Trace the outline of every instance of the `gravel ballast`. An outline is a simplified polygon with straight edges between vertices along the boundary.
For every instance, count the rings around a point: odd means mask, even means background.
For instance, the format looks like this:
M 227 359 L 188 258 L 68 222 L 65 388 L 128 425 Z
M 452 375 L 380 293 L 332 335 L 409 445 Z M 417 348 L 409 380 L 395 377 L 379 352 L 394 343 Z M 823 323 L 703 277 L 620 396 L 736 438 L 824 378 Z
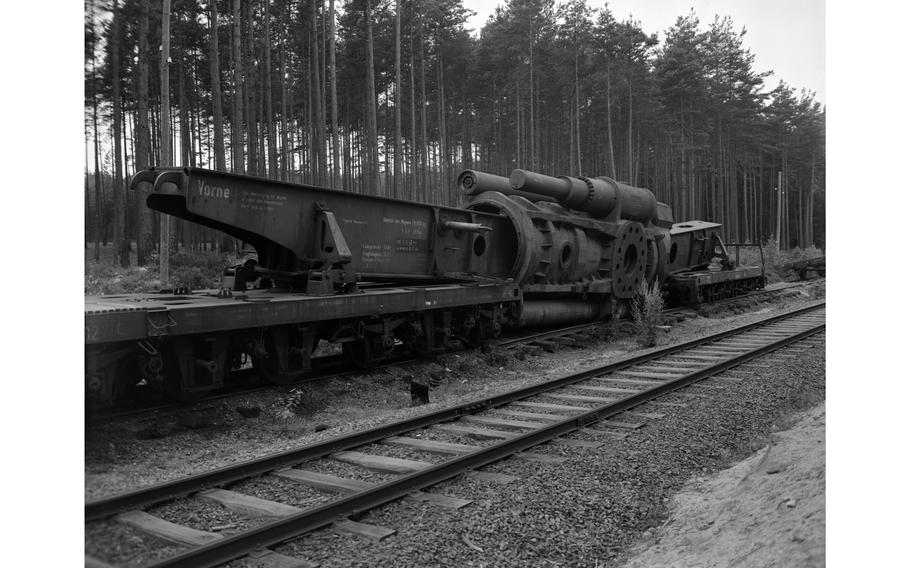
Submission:
M 378 543 L 325 530 L 274 548 L 281 553 L 308 559 L 324 566 L 441 566 L 616 565 L 634 541 L 650 537 L 667 516 L 671 496 L 691 478 L 717 472 L 765 445 L 769 435 L 786 424 L 791 413 L 825 400 L 824 346 L 806 349 L 796 357 L 771 359 L 770 368 L 754 368 L 734 374 L 747 379 L 741 382 L 708 381 L 726 389 L 699 389 L 700 396 L 674 398 L 687 406 L 683 408 L 648 405 L 637 410 L 665 414 L 665 418 L 644 420 L 647 426 L 622 439 L 578 432 L 573 439 L 604 442 L 598 449 L 545 445 L 532 450 L 536 453 L 569 458 L 557 466 L 510 458 L 483 469 L 520 477 L 511 484 L 501 485 L 460 477 L 427 490 L 474 501 L 470 506 L 456 511 L 406 499 L 368 513 L 358 520 L 395 529 L 399 533 Z M 246 420 L 228 411 L 237 401 L 213 409 L 212 427 L 191 432 L 172 427 L 164 439 L 139 441 L 130 435 L 138 426 L 130 423 L 108 432 L 86 433 L 86 498 L 95 497 L 157 482 L 417 414 L 464 399 L 475 399 L 627 356 L 631 340 L 614 341 L 537 356 L 450 355 L 416 370 L 401 369 L 376 373 L 364 379 L 385 406 L 359 405 L 358 379 L 329 386 L 333 391 L 323 407 L 282 422 L 271 409 L 279 395 L 244 401 L 241 405 L 263 407 L 263 417 Z M 793 309 L 812 299 L 807 297 L 762 307 L 757 312 L 724 319 L 699 318 L 674 327 L 662 345 L 718 331 Z M 441 373 L 444 383 L 430 395 L 434 405 L 411 409 L 405 391 L 408 373 Z M 92 543 L 92 553 L 102 558 L 125 559 L 109 551 L 123 543 Z M 395 449 L 384 454 L 435 462 L 439 457 Z M 319 466 L 317 470 L 358 477 L 350 465 Z M 239 524 L 227 515 L 212 514 L 210 523 L 220 526 Z M 469 443 L 478 442 L 433 432 L 428 438 Z M 180 506 L 168 508 L 168 520 L 180 522 Z M 262 480 L 254 494 L 275 498 Z M 196 515 L 192 526 L 206 530 L 205 516 Z M 308 496 L 305 491 L 295 501 L 302 504 Z M 315 433 L 316 425 L 328 427 Z

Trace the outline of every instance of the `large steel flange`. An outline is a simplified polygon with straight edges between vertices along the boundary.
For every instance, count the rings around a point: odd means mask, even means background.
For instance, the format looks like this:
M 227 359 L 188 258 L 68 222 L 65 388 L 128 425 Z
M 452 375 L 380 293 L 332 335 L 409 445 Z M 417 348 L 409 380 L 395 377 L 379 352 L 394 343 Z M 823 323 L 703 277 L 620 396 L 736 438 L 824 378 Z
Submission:
M 645 274 L 645 269 L 648 255 L 647 244 L 647 236 L 643 224 L 633 221 L 621 221 L 619 225 L 619 231 L 613 243 L 613 253 L 611 259 L 611 275 L 613 295 L 619 299 L 630 299 L 634 297 Z

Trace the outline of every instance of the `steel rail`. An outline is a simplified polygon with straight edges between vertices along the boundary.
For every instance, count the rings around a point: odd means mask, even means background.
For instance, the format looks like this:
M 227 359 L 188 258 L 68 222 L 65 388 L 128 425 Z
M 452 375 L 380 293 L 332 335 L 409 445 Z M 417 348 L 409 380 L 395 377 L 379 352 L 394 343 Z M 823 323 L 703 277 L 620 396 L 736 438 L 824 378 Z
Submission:
M 367 444 L 439 423 L 454 420 L 462 416 L 475 413 L 576 383 L 598 375 L 609 373 L 742 333 L 824 307 L 825 302 L 816 304 L 734 329 L 648 352 L 644 354 L 505 393 L 469 402 L 365 431 L 336 437 L 300 448 L 279 453 L 160 484 L 136 491 L 126 492 L 87 502 L 85 508 L 85 521 L 102 519 L 120 512 L 174 499 L 210 487 L 220 486 L 348 449 Z
M 244 555 L 258 547 L 270 546 L 329 525 L 336 520 L 361 513 L 403 497 L 413 492 L 497 461 L 593 423 L 614 416 L 650 400 L 722 372 L 757 357 L 817 333 L 825 328 L 825 322 L 771 343 L 708 367 L 660 384 L 625 398 L 553 424 L 481 449 L 474 453 L 454 458 L 350 496 L 253 529 L 247 532 L 190 550 L 162 561 L 147 565 L 143 568 L 163 568 L 215 566 Z
M 535 341 L 543 340 L 575 333 L 579 333 L 605 326 L 608 322 L 602 321 L 598 322 L 594 321 L 571 326 L 554 330 L 543 331 L 518 337 L 498 340 L 491 342 L 490 346 L 494 348 L 505 348 L 510 347 L 524 343 L 532 343 Z

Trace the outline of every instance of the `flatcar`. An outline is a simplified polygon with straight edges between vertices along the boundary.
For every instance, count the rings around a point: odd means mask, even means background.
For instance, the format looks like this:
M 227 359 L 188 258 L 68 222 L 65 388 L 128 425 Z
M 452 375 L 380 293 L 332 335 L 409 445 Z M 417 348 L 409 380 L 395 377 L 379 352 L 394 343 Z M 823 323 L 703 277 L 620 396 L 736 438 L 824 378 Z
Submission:
M 671 210 L 648 190 L 603 177 L 553 177 L 518 169 L 508 178 L 471 170 L 461 173 L 457 182 L 470 201 L 464 208 L 443 207 L 196 168 L 153 168 L 136 173 L 131 184 L 152 183 L 147 204 L 151 209 L 225 232 L 255 248 L 256 258 L 226 269 L 219 289 L 210 290 L 85 297 L 85 394 L 90 405 L 103 405 L 128 398 L 137 382 L 155 385 L 178 399 L 191 400 L 223 386 L 243 363 L 250 360 L 263 379 L 283 385 L 310 372 L 312 352 L 320 341 L 339 344 L 349 361 L 366 368 L 402 350 L 428 356 L 459 344 L 476 345 L 499 334 L 505 327 L 544 326 L 606 319 L 625 315 L 642 282 L 662 282 L 670 300 L 687 303 L 764 286 L 761 267 L 735 267 L 719 236 L 719 224 L 696 221 L 674 223 Z

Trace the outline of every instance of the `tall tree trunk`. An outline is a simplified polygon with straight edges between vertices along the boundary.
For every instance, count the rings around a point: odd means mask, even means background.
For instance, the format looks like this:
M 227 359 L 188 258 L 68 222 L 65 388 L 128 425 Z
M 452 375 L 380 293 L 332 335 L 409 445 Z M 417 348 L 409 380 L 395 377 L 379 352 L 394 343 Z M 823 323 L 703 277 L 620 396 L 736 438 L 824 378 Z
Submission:
M 628 183 L 634 186 L 636 183 L 633 166 L 633 156 L 632 133 L 633 129 L 632 110 L 632 83 L 631 70 L 628 79 L 628 130 L 627 134 L 628 168 Z
M 414 53 L 413 37 L 409 43 L 410 51 L 410 63 L 409 67 L 410 83 L 410 113 L 411 135 L 411 187 L 407 197 L 412 200 L 421 201 L 425 201 L 426 196 L 420 192 L 420 186 L 418 178 L 418 154 L 417 121 L 415 83 Z
M 170 0 L 162 0 L 162 39 L 159 70 L 161 83 L 160 138 L 161 164 L 167 166 L 173 165 L 171 146 L 169 74 L 170 36 Z M 160 241 L 159 245 L 160 277 L 162 288 L 168 288 L 170 280 L 169 269 L 170 243 L 170 216 L 162 213 L 160 217 Z
M 420 70 L 420 97 L 419 104 L 420 108 L 421 136 L 420 142 L 421 166 L 421 191 L 428 202 L 432 202 L 428 195 L 428 162 L 427 109 L 426 86 L 425 82 L 424 37 L 423 10 L 422 3 L 419 3 L 420 9 L 418 16 L 418 47 Z
M 451 187 L 448 163 L 449 163 L 446 124 L 446 107 L 444 83 L 443 55 L 441 51 L 441 39 L 439 40 L 440 50 L 437 56 L 437 77 L 438 111 L 438 124 L 440 156 L 440 168 L 441 182 L 439 185 L 442 192 L 441 200 L 444 205 L 453 206 L 453 197 L 451 193 Z
M 102 185 L 100 169 L 100 145 L 98 127 L 98 93 L 93 88 L 92 97 L 93 116 L 94 164 L 94 177 L 96 213 L 96 219 L 94 225 L 94 243 L 93 258 L 95 262 L 100 262 L 100 248 L 103 237 L 104 230 L 104 207 L 102 197 Z M 96 78 L 95 55 L 95 35 L 93 32 L 91 45 L 92 61 L 92 77 Z M 94 18 L 94 2 L 90 2 L 90 11 Z
M 617 176 L 615 164 L 614 149 L 612 129 L 611 94 L 611 67 L 608 60 L 606 67 L 606 121 L 607 139 L 606 144 L 609 172 L 609 177 L 616 178 Z
M 335 27 L 335 0 L 330 0 L 330 6 L 329 55 L 328 73 L 330 85 L 331 109 L 332 153 L 332 165 L 333 173 L 331 187 L 337 187 L 340 182 L 339 167 L 339 133 L 338 114 L 337 93 L 335 39 L 336 32 Z
M 184 59 L 180 57 L 178 65 L 178 102 L 180 126 L 181 155 L 181 166 L 195 167 L 195 160 L 190 135 L 191 127 L 189 115 L 189 104 L 186 86 L 186 79 L 187 71 Z
M 278 172 L 278 162 L 276 150 L 276 142 L 273 119 L 272 98 L 272 79 L 271 48 L 271 34 L 269 1 L 264 3 L 264 30 L 263 39 L 264 63 L 263 69 L 264 77 L 265 118 L 264 125 L 266 130 L 268 173 L 268 177 L 275 179 L 280 179 Z
M 576 152 L 576 158 L 571 165 L 573 170 L 577 165 L 577 176 L 585 175 L 582 167 L 581 144 L 580 96 L 580 84 L 578 72 L 578 50 L 576 45 L 574 61 L 574 74 L 575 84 L 574 88 L 575 98 L 575 111 L 574 115 L 575 133 L 573 140 Z
M 251 175 L 261 176 L 261 167 L 260 154 L 258 150 L 259 141 L 256 96 L 256 86 L 255 49 L 254 22 L 256 18 L 254 10 L 255 3 L 251 2 L 244 3 L 247 38 L 243 45 L 245 49 L 244 53 L 245 73 L 244 88 L 246 116 L 248 164 L 248 170 Z
M 209 16 L 211 28 L 209 42 L 210 69 L 212 89 L 214 135 L 215 168 L 219 171 L 227 171 L 224 141 L 224 124 L 221 94 L 221 86 L 219 56 L 217 4 L 216 0 L 209 0 Z
M 149 21 L 149 0 L 140 0 L 138 71 L 137 104 L 136 161 L 136 171 L 142 171 L 150 166 L 150 138 L 148 116 L 149 112 L 148 89 L 149 59 L 148 43 Z M 137 241 L 137 265 L 144 265 L 151 248 L 149 223 L 150 219 L 145 203 L 149 190 L 149 184 L 143 181 L 137 188 L 137 203 L 135 216 Z
M 366 62 L 367 70 L 366 86 L 367 90 L 366 96 L 367 112 L 367 148 L 368 156 L 367 165 L 368 171 L 364 181 L 367 185 L 369 195 L 378 195 L 378 134 L 377 129 L 375 80 L 374 75 L 374 60 L 372 26 L 372 13 L 371 0 L 366 0 L 366 14 L 365 12 L 367 31 Z
M 233 0 L 233 32 L 232 36 L 233 42 L 233 111 L 234 115 L 232 129 L 233 146 L 232 151 L 232 173 L 245 174 L 245 165 L 243 107 L 244 107 L 243 70 L 241 52 L 241 26 L 242 22 L 241 13 L 241 0 Z
M 391 191 L 391 196 L 395 198 L 402 197 L 401 185 L 402 163 L 402 144 L 401 99 L 401 0 L 396 0 L 395 43 L 395 73 L 396 71 L 394 100 L 395 110 L 395 131 L 394 154 L 394 168 L 393 181 Z
M 326 136 L 323 90 L 321 82 L 318 34 L 316 0 L 311 0 L 310 40 L 311 50 L 311 78 L 313 85 L 313 115 L 315 140 L 314 145 L 316 162 L 314 164 L 314 173 L 316 177 L 316 185 L 322 186 L 326 185 L 327 170 L 326 151 Z
M 280 179 L 284 181 L 290 181 L 288 160 L 290 149 L 288 137 L 287 94 L 287 66 L 286 62 L 287 42 L 287 30 L 290 25 L 290 8 L 288 5 L 283 15 L 286 19 L 280 27 L 280 45 L 281 103 L 281 144 L 280 159 L 281 175 Z
M 814 198 L 816 167 L 816 150 L 812 151 L 811 165 L 810 182 L 808 196 L 806 227 L 806 246 L 814 246 Z
M 529 157 L 532 170 L 538 170 L 535 119 L 535 99 L 534 70 L 534 41 L 533 18 L 534 12 L 529 10 L 529 96 L 530 101 L 529 112 L 529 125 L 530 129 L 529 144 Z
M 111 55 L 112 75 L 113 131 L 114 145 L 113 217 L 113 235 L 112 240 L 114 257 L 121 266 L 126 267 L 130 266 L 129 249 L 129 244 L 125 236 L 125 205 L 123 179 L 122 146 L 121 142 L 122 130 L 122 114 L 120 90 L 120 60 L 119 56 L 120 42 L 120 25 L 119 0 L 114 0 L 113 7 L 111 40 L 109 46 Z

